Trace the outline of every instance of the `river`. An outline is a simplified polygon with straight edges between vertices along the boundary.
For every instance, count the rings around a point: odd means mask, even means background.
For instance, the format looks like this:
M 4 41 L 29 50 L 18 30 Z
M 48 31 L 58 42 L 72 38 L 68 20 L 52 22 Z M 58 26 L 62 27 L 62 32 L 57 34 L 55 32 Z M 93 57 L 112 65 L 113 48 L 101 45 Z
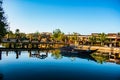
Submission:
M 112 62 L 109 62 L 106 57 L 106 60 L 103 58 L 97 56 L 97 57 L 93 55 L 85 56 L 87 55 L 74 55 L 68 56 L 63 54 L 59 52 L 59 50 L 52 50 L 50 51 L 2 51 L 0 54 L 0 80 L 120 80 L 120 65 Z M 103 61 L 101 62 L 99 61 L 103 59 Z M 97 59 L 101 58 L 100 59 L 100 60 Z

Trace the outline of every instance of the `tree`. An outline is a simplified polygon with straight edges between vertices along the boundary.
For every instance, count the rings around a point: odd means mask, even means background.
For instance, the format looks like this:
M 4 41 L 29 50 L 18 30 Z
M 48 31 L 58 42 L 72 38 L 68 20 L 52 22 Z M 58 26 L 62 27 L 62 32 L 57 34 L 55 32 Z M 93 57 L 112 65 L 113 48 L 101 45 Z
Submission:
M 20 30 L 18 29 L 15 30 L 16 38 L 20 37 L 19 36 Z
M 92 35 L 93 36 L 89 37 L 89 41 L 91 42 L 91 45 L 95 45 L 93 44 L 95 43 L 97 39 L 96 40 L 96 36 Z
M 57 29 L 53 31 L 53 34 L 54 38 L 58 38 L 60 36 L 61 32 L 61 30 L 59 29 Z
M 40 33 L 37 31 L 32 35 L 34 36 L 34 40 L 38 40 L 38 37 Z
M 64 37 L 65 37 L 63 31 L 62 33 L 60 29 L 57 29 L 53 31 L 53 36 L 52 36 L 55 41 L 62 41 Z
M 1 0 L 0 1 L 0 39 L 6 35 L 7 33 L 8 25 L 6 19 L 5 15 L 4 17 L 4 12 L 2 6 L 3 1 Z
M 99 33 L 99 39 L 101 43 L 101 46 L 103 46 L 106 40 L 107 40 L 106 35 L 105 33 L 101 33 L 100 35 Z
M 19 42 L 20 36 L 20 30 L 18 29 L 15 30 L 16 40 L 17 38 L 16 42 Z
M 18 29 L 16 29 L 15 32 L 15 34 L 19 34 L 20 30 Z
M 8 38 L 15 38 L 15 34 L 11 31 L 10 31 L 6 34 L 8 34 Z
M 78 40 L 78 36 L 81 34 L 74 32 L 73 31 L 73 36 L 74 44 L 77 44 Z

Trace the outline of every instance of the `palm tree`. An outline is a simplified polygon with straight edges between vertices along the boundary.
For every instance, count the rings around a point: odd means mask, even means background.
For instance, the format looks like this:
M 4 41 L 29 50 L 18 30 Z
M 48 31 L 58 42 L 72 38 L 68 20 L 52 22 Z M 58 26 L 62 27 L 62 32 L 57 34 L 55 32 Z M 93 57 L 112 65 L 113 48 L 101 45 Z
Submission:
M 16 29 L 15 32 L 17 34 L 21 31 L 18 29 Z
M 17 29 L 16 28 L 15 33 L 17 41 L 18 43 L 20 36 L 20 31 L 21 30 Z
M 78 43 L 77 42 L 77 34 L 78 33 L 74 32 L 73 33 L 74 44 Z
M 101 33 L 100 35 L 99 33 L 99 39 L 101 43 L 101 46 L 103 46 L 106 40 L 107 40 L 106 35 L 105 33 Z
M 33 35 L 31 34 L 29 34 L 29 42 L 31 42 L 33 38 Z
M 39 34 L 41 34 L 37 31 L 32 35 L 34 36 L 34 40 L 38 40 Z
M 40 43 L 41 39 L 41 34 L 39 34 L 38 36 L 38 40 Z
M 94 44 L 97 40 L 96 36 L 91 35 L 93 36 L 89 37 L 89 41 L 91 42 L 91 45 L 95 45 Z
M 18 29 L 15 30 L 16 38 L 20 37 L 19 36 L 20 30 Z

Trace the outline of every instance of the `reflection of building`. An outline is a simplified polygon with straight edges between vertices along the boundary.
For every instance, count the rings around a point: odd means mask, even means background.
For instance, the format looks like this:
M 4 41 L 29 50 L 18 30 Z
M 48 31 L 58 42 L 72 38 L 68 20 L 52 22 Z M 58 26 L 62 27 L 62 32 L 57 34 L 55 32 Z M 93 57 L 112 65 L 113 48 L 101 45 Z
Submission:
M 21 51 L 15 51 L 16 57 L 16 59 L 18 59 L 20 54 L 21 54 Z M 2 58 L 2 51 L 0 51 L 0 61 Z M 9 51 L 6 51 L 6 56 L 8 56 Z
M 106 62 L 110 62 L 118 64 L 120 64 L 120 53 L 107 53 L 103 52 L 105 53 L 99 53 L 97 52 L 93 54 L 92 55 L 97 61 L 101 63 Z
M 120 64 L 120 53 L 117 53 L 109 55 L 109 60 L 108 58 L 107 62 L 112 62 L 118 64 Z
M 40 51 L 37 51 L 33 52 L 29 51 L 29 57 L 33 57 L 41 59 L 46 59 L 44 58 L 48 57 L 48 52 L 44 53 L 42 52 L 41 54 Z
M 48 51 L 44 52 L 39 53 L 41 52 L 39 51 L 28 51 L 29 53 L 29 57 L 32 57 L 42 59 L 46 59 L 44 58 L 48 57 Z M 17 50 L 15 51 L 14 51 L 16 55 L 16 59 L 19 59 L 20 54 L 21 56 L 21 51 Z M 2 51 L 0 51 L 0 61 L 2 58 Z M 9 51 L 6 51 L 6 56 L 8 56 Z

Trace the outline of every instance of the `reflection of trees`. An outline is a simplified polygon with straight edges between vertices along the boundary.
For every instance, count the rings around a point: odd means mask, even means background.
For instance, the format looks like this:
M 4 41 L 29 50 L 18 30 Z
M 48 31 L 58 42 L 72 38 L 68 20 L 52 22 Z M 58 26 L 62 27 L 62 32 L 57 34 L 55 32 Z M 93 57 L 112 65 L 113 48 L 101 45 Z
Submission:
M 61 59 L 62 57 L 61 53 L 60 55 L 60 50 L 54 50 L 53 52 L 52 50 L 52 55 L 50 55 L 56 59 Z
M 16 51 L 18 50 L 15 51 L 16 55 L 16 59 L 20 58 L 19 57 L 20 54 L 21 56 L 21 51 Z
M 96 53 L 90 55 L 95 59 L 95 61 L 96 59 L 98 63 L 103 64 L 101 63 L 106 62 L 107 59 L 108 61 L 109 57 L 108 55 L 104 55 L 100 53 L 98 54 L 94 54 Z

